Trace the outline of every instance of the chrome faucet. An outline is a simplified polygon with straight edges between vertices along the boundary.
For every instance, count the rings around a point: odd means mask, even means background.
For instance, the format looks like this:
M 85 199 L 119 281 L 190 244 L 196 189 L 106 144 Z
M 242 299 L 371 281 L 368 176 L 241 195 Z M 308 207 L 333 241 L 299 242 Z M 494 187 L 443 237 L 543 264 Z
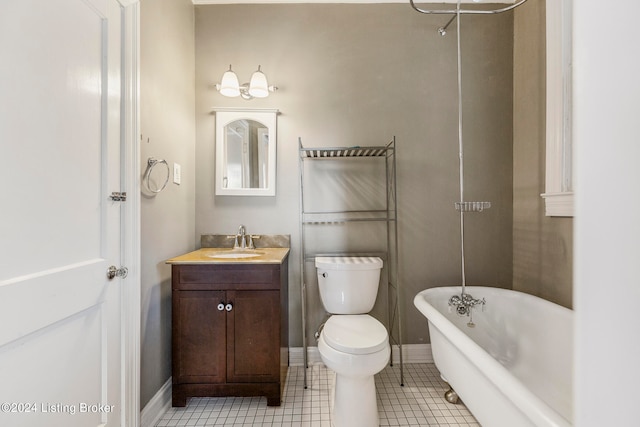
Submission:
M 236 234 L 235 239 L 234 249 L 254 249 L 253 239 L 251 235 L 246 233 L 246 229 L 244 225 L 240 225 L 238 229 L 238 233 Z
M 470 327 L 475 327 L 475 324 L 473 323 L 472 310 L 475 306 L 481 305 L 483 310 L 486 303 L 485 298 L 480 299 L 476 299 L 466 293 L 464 293 L 459 296 L 455 295 L 450 298 L 448 304 L 449 306 L 454 308 L 456 312 L 459 316 L 465 316 L 469 317 L 469 321 L 466 325 Z
M 461 316 L 470 314 L 472 308 L 478 305 L 485 306 L 486 302 L 484 298 L 480 299 L 475 299 L 470 295 L 465 293 L 459 296 L 457 295 L 452 296 L 449 300 L 449 306 L 454 307 L 456 312 Z
M 235 240 L 234 249 L 242 248 L 242 249 L 246 248 L 246 243 L 245 238 L 246 230 L 244 225 L 240 225 L 237 232 Z

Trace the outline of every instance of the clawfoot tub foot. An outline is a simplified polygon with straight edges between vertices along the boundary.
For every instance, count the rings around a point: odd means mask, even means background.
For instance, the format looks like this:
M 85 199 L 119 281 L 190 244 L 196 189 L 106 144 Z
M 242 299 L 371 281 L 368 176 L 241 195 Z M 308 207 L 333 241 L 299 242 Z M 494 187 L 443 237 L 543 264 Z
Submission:
M 446 400 L 450 403 L 455 404 L 459 403 L 459 397 L 457 393 L 450 387 L 448 391 L 445 392 L 444 396 Z

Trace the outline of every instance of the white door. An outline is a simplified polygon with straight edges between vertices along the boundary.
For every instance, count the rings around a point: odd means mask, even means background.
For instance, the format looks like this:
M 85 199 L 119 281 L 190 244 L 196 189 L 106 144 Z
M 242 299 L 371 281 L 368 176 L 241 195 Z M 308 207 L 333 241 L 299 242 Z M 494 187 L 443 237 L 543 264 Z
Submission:
M 0 426 L 86 427 L 123 425 L 123 380 L 121 302 L 126 279 L 107 279 L 107 269 L 111 264 L 120 267 L 121 247 L 121 202 L 109 200 L 111 192 L 120 191 L 121 133 L 121 6 L 114 0 L 1 0 L 0 7 L 0 282 Z

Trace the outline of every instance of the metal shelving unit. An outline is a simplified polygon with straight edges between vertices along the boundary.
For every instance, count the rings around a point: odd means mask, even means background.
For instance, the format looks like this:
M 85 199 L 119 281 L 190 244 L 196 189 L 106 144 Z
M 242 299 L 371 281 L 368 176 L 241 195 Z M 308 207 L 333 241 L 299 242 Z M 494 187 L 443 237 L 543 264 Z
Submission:
M 300 204 L 300 249 L 301 293 L 304 369 L 304 387 L 307 388 L 307 369 L 308 365 L 307 342 L 307 285 L 305 279 L 305 264 L 317 256 L 328 255 L 377 255 L 370 253 L 330 253 L 308 253 L 305 242 L 307 227 L 342 225 L 358 222 L 383 222 L 386 226 L 386 250 L 382 255 L 385 259 L 387 271 L 387 327 L 392 348 L 391 364 L 393 364 L 394 344 L 398 348 L 400 368 L 400 384 L 404 386 L 404 378 L 402 348 L 401 305 L 399 301 L 400 289 L 398 277 L 398 247 L 396 181 L 396 144 L 395 137 L 385 146 L 370 146 L 305 148 L 299 139 Z M 366 158 L 376 158 L 384 162 L 386 173 L 386 209 L 325 211 L 310 211 L 305 209 L 305 163 L 312 161 L 340 161 L 346 159 L 363 159 Z

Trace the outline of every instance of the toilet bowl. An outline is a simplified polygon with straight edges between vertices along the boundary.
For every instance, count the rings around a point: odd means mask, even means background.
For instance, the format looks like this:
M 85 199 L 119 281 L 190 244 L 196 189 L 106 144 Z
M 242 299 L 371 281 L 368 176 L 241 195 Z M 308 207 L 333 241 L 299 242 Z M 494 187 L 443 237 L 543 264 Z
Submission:
M 336 374 L 331 417 L 333 427 L 370 427 L 379 425 L 374 376 L 386 366 L 390 357 L 390 349 L 387 330 L 379 321 L 366 314 L 359 315 L 333 315 L 326 322 L 318 340 L 318 349 L 324 364 Z
M 382 323 L 366 313 L 372 310 L 376 301 L 383 260 L 377 257 L 318 257 L 315 261 L 317 272 L 319 292 L 323 306 L 332 316 L 326 321 L 318 339 L 318 349 L 322 360 L 327 367 L 336 373 L 332 402 L 331 420 L 334 427 L 370 427 L 379 425 L 374 375 L 382 370 L 390 360 L 390 349 L 388 332 Z

